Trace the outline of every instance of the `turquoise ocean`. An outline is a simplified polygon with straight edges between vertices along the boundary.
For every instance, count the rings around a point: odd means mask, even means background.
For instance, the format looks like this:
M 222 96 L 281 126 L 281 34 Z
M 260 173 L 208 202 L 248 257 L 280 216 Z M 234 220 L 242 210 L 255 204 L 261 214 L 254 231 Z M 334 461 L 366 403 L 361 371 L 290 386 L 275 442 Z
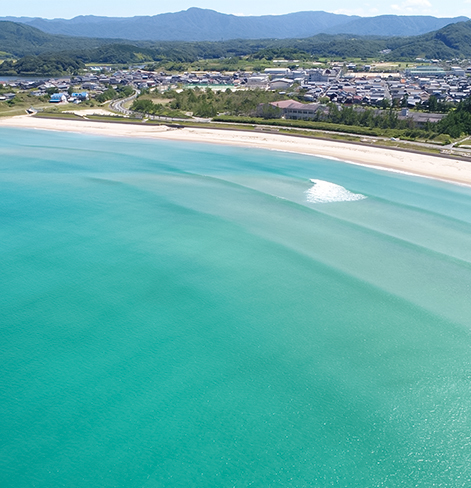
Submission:
M 0 129 L 0 488 L 309 487 L 471 487 L 471 188 L 314 157 L 254 149 L 25 130 Z

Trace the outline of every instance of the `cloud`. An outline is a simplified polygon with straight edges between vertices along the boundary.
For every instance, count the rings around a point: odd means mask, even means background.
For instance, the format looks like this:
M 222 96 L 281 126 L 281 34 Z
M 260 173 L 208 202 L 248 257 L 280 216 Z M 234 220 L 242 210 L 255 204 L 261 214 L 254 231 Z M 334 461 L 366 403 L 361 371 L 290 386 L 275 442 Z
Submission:
M 395 4 L 391 5 L 391 9 L 404 13 L 424 13 L 429 12 L 433 5 L 427 0 L 405 0 L 400 4 Z

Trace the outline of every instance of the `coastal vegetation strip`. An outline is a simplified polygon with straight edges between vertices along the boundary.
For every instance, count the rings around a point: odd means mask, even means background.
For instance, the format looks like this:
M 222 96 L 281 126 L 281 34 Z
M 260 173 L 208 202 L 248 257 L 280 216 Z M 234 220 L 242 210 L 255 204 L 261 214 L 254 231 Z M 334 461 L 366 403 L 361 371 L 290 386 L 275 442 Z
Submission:
M 264 125 L 297 127 L 335 132 L 346 132 L 363 135 L 390 137 L 412 140 L 428 140 L 445 144 L 450 143 L 450 131 L 454 138 L 471 129 L 471 124 L 464 124 L 465 115 L 458 119 L 454 116 L 436 124 L 426 122 L 422 128 L 417 127 L 411 118 L 401 117 L 397 109 L 390 105 L 388 109 L 366 108 L 347 106 L 338 107 L 335 103 L 320 104 L 307 120 L 282 119 L 282 111 L 274 102 L 287 99 L 287 95 L 281 95 L 275 91 L 266 91 L 258 89 L 245 91 L 218 91 L 194 89 L 178 92 L 174 90 L 155 94 L 153 98 L 142 93 L 132 104 L 131 110 L 142 114 L 175 117 L 189 114 L 199 117 L 210 117 L 215 121 Z M 462 113 L 471 112 L 471 104 L 465 101 L 458 105 L 457 112 Z M 299 105 L 310 109 L 312 105 Z M 297 98 L 302 99 L 302 92 Z
M 401 141 L 392 141 L 386 138 L 368 137 L 349 133 L 335 132 L 323 130 L 309 130 L 287 126 L 269 127 L 258 124 L 245 124 L 213 122 L 180 121 L 176 123 L 144 119 L 144 120 L 113 115 L 89 115 L 82 117 L 72 114 L 42 112 L 33 116 L 37 118 L 43 118 L 47 119 L 101 122 L 141 126 L 163 126 L 173 129 L 191 128 L 196 129 L 210 129 L 259 133 L 294 136 L 306 139 L 318 139 L 351 143 L 365 146 L 400 150 L 413 153 L 435 155 L 447 158 L 471 161 L 471 153 L 464 150 L 451 150 L 446 153 L 439 147 L 417 143 Z

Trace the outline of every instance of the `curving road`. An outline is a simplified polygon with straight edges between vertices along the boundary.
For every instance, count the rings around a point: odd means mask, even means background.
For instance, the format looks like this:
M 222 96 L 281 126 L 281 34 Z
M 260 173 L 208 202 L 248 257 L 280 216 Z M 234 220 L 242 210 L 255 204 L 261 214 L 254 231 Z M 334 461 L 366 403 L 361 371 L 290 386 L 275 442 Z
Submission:
M 122 99 L 115 100 L 111 101 L 109 107 L 110 109 L 128 116 L 136 115 L 143 116 L 151 120 L 157 120 L 173 122 L 182 122 L 188 120 L 186 119 L 177 118 L 155 115 L 147 115 L 127 109 L 122 105 L 133 100 L 140 94 L 140 90 L 136 89 L 135 93 L 129 97 Z M 209 118 L 200 118 L 196 117 L 191 121 L 196 122 L 209 122 L 212 120 Z
M 133 100 L 140 94 L 140 90 L 136 89 L 136 90 L 132 96 L 122 99 L 115 100 L 111 101 L 109 106 L 110 108 L 111 109 L 123 114 L 128 115 L 132 115 L 135 113 L 134 112 L 123 107 L 123 104 Z

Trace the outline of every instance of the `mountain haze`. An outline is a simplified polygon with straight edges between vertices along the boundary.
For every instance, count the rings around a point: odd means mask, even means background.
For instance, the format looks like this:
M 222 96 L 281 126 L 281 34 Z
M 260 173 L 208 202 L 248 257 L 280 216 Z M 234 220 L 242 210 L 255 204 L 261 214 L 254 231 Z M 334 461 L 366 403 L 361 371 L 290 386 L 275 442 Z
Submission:
M 467 17 L 443 18 L 438 18 L 430 16 L 410 16 L 382 15 L 375 17 L 357 18 L 347 23 L 328 29 L 325 33 L 336 34 L 352 34 L 366 36 L 415 36 L 438 30 L 448 25 L 469 20 Z
M 256 60 L 283 58 L 298 59 L 311 55 L 338 58 L 379 58 L 380 52 L 387 49 L 392 50 L 384 59 L 413 61 L 418 57 L 443 59 L 464 58 L 471 58 L 471 21 L 452 24 L 433 32 L 412 37 L 354 36 L 347 34 L 321 34 L 304 38 L 276 39 L 259 39 L 253 40 L 243 39 L 223 41 L 138 41 L 111 39 L 100 39 L 48 34 L 27 25 L 0 20 L 0 51 L 17 58 L 22 56 L 41 55 L 58 55 L 83 62 L 114 63 L 140 63 L 153 61 L 160 62 L 194 62 L 200 59 L 234 59 L 240 56 L 251 56 Z
M 124 38 L 131 40 L 171 40 L 194 41 L 205 40 L 212 41 L 232 39 L 250 39 L 308 37 L 352 20 L 352 16 L 332 14 L 325 12 L 300 12 L 276 16 L 252 16 L 244 17 L 219 13 L 212 10 L 191 8 L 185 11 L 148 16 L 121 18 L 86 16 L 76 17 L 70 20 L 58 19 L 53 20 L 20 18 L 15 20 L 49 33 L 89 37 Z
M 462 17 L 445 19 L 425 16 L 395 16 L 391 15 L 366 18 L 329 13 L 321 11 L 298 12 L 282 15 L 248 16 L 247 17 L 224 14 L 209 9 L 191 8 L 185 11 L 148 16 L 125 18 L 89 16 L 81 16 L 68 20 L 63 19 L 19 18 L 8 17 L 3 19 L 25 24 L 51 34 L 100 38 L 116 38 L 132 40 L 167 41 L 214 41 L 234 39 L 304 38 L 323 33 L 335 34 L 340 33 L 360 35 L 403 36 L 417 35 L 437 30 L 448 24 L 469 19 Z

